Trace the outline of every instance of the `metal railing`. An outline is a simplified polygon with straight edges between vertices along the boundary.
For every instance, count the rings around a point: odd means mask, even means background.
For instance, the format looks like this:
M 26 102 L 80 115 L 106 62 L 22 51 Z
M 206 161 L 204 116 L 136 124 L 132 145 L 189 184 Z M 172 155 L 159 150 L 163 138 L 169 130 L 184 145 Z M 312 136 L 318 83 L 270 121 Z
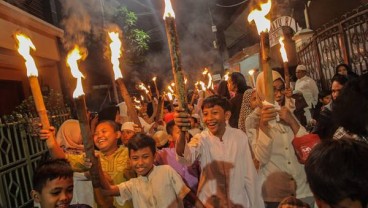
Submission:
M 15 119 L 13 116 L 3 117 L 0 123 L 0 203 L 0 207 L 18 208 L 27 207 L 33 207 L 33 202 L 30 196 L 30 194 L 32 187 L 32 174 L 39 161 L 45 157 L 47 152 L 47 148 L 44 142 L 37 137 L 39 118 L 33 118 L 26 114 L 22 115 L 18 114 Z M 50 110 L 49 117 L 51 124 L 57 128 L 66 120 L 70 118 L 70 113 L 68 109 Z
M 301 47 L 298 51 L 298 60 L 307 67 L 311 77 L 315 80 L 321 89 L 329 89 L 331 80 L 335 72 L 335 67 L 341 63 L 346 63 L 350 65 L 355 73 L 360 74 L 368 73 L 368 4 L 365 4 L 360 7 L 344 15 L 339 19 L 332 22 L 317 30 L 316 33 L 308 44 Z

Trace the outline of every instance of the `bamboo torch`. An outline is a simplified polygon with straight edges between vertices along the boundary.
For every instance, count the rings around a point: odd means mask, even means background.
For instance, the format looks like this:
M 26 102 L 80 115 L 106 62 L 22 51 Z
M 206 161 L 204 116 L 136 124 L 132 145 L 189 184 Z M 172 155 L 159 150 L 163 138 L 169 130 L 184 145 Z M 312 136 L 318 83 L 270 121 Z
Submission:
M 95 155 L 94 143 L 89 123 L 89 119 L 87 113 L 86 103 L 85 100 L 85 96 L 82 85 L 82 78 L 84 78 L 83 74 L 79 71 L 78 62 L 82 57 L 78 46 L 75 46 L 73 50 L 67 55 L 67 65 L 70 67 L 72 76 L 77 79 L 77 84 L 73 94 L 74 101 L 76 105 L 77 115 L 81 131 L 84 149 L 87 158 L 89 158 L 92 164 L 91 168 L 89 170 L 94 191 L 96 199 L 97 204 L 104 207 L 109 207 L 111 202 L 111 201 L 104 197 L 100 197 L 101 195 L 101 184 L 99 178 L 99 169 L 100 164 L 97 157 Z
M 156 81 L 157 79 L 156 75 L 155 77 L 152 78 L 152 80 L 154 84 L 155 89 L 157 98 L 161 97 L 159 96 L 159 92 Z
M 268 0 L 268 2 L 260 5 L 261 10 L 254 10 L 249 14 L 248 19 L 249 22 L 255 21 L 258 32 L 260 36 L 260 44 L 261 52 L 260 50 L 261 65 L 263 73 L 265 86 L 265 100 L 270 103 L 274 103 L 273 81 L 272 74 L 272 70 L 269 64 L 270 57 L 269 56 L 270 47 L 269 43 L 269 39 L 270 21 L 265 16 L 270 12 L 271 6 L 271 0 Z
M 23 34 L 20 34 L 20 33 L 15 35 L 18 45 L 18 51 L 20 55 L 24 58 L 26 67 L 27 69 L 27 74 L 29 81 L 34 101 L 38 115 L 39 115 L 43 130 L 44 129 L 49 129 L 50 125 L 48 118 L 47 111 L 44 102 L 40 87 L 38 80 L 38 71 L 34 60 L 30 54 L 30 49 L 36 50 L 36 49 L 33 43 L 30 39 L 30 38 Z
M 163 18 L 165 21 L 166 34 L 167 36 L 170 52 L 171 61 L 175 84 L 179 107 L 185 109 L 186 112 L 188 112 L 187 105 L 187 100 L 184 81 L 184 75 L 182 69 L 180 53 L 179 46 L 176 29 L 175 20 L 175 15 L 173 10 L 171 4 L 170 0 L 165 0 L 165 12 Z
M 119 33 L 115 32 L 109 32 L 109 36 L 111 40 L 110 46 L 111 54 L 111 62 L 113 66 L 113 68 L 115 79 L 119 87 L 122 96 L 127 106 L 128 115 L 133 122 L 138 125 L 139 128 L 143 129 L 132 101 L 132 99 L 122 79 L 123 77 L 120 68 L 120 64 L 119 59 L 121 56 L 121 48 L 122 44 L 119 38 Z
M 290 87 L 290 77 L 288 65 L 288 60 L 286 51 L 285 46 L 283 41 L 284 39 L 284 37 L 280 37 L 279 41 L 280 45 L 280 51 L 283 61 L 284 72 L 285 80 L 285 84 L 287 89 L 291 88 Z

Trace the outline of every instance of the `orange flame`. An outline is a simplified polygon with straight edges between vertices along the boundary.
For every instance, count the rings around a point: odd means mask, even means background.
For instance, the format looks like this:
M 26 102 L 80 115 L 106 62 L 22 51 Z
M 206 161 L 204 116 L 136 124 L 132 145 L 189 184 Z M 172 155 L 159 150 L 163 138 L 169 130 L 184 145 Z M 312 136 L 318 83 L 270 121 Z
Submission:
M 111 54 L 111 62 L 113 66 L 114 76 L 115 74 L 115 80 L 120 79 L 118 78 L 123 78 L 120 68 L 120 64 L 119 59 L 121 56 L 121 48 L 122 44 L 119 38 L 119 33 L 117 32 L 110 32 L 108 33 L 111 40 L 110 46 Z
M 30 54 L 30 49 L 36 50 L 36 49 L 33 43 L 30 39 L 30 38 L 23 34 L 16 34 L 16 38 L 18 42 L 18 53 L 23 56 L 24 60 L 25 58 L 25 63 L 27 71 L 27 75 L 28 77 L 33 76 L 38 76 L 38 71 L 34 60 Z
M 227 81 L 228 81 L 229 77 L 229 72 L 227 72 L 224 76 L 224 80 Z
M 174 93 L 174 91 L 171 87 L 170 85 L 167 87 L 170 92 L 173 93 Z
M 203 91 L 206 91 L 206 87 L 204 82 L 200 81 L 199 83 Z
M 171 17 L 175 18 L 175 14 L 171 4 L 171 1 L 169 0 L 165 0 L 165 9 L 163 19 L 165 20 L 166 17 Z
M 140 87 L 138 88 L 144 91 L 146 91 L 144 92 L 148 94 L 150 92 L 148 90 L 143 83 L 140 83 L 138 87 Z
M 77 63 L 82 57 L 78 46 L 75 46 L 73 50 L 67 54 L 67 65 L 70 67 L 72 75 L 75 78 L 77 78 L 77 84 L 75 89 L 73 93 L 73 98 L 76 98 L 82 95 L 84 95 L 82 84 L 82 78 L 84 78 L 83 74 L 80 71 Z
M 206 75 L 208 73 L 208 69 L 206 67 L 202 73 L 202 75 Z
M 212 77 L 211 73 L 208 73 L 207 76 L 208 76 L 208 80 L 207 89 L 213 89 L 213 84 Z
M 139 105 L 142 103 L 135 97 L 132 98 L 134 98 L 134 102 Z
M 187 84 L 188 80 L 185 76 L 184 80 L 184 84 Z
M 284 37 L 280 37 L 279 42 L 281 47 L 280 48 L 280 52 L 284 63 L 285 61 L 285 63 L 288 62 L 287 54 L 286 51 L 285 46 L 283 41 L 284 39 Z
M 262 10 L 256 10 L 258 9 L 253 10 L 248 16 L 248 22 L 250 22 L 254 20 L 256 24 L 257 30 L 259 34 L 262 32 L 268 32 L 270 29 L 270 20 L 265 17 L 270 11 L 271 7 L 271 0 L 268 0 L 268 2 L 260 5 L 261 9 Z
M 253 69 L 248 72 L 250 76 L 254 76 L 253 75 L 255 72 L 255 70 Z
M 168 92 L 167 95 L 170 101 L 174 100 L 173 99 L 173 97 L 172 93 Z
M 171 86 L 174 87 L 175 85 L 174 81 L 173 83 L 172 81 Z
M 153 80 L 151 81 L 156 82 L 157 77 L 156 76 L 151 79 Z

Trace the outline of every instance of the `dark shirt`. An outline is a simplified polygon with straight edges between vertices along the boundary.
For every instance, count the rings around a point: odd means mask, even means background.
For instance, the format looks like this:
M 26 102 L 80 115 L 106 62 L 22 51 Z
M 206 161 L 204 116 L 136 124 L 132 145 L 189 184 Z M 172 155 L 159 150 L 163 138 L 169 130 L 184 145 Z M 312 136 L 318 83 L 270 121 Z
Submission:
M 236 93 L 234 97 L 231 100 L 230 98 L 231 108 L 231 116 L 229 120 L 229 125 L 234 128 L 238 128 L 238 123 L 241 107 L 242 102 L 243 98 L 243 93 Z

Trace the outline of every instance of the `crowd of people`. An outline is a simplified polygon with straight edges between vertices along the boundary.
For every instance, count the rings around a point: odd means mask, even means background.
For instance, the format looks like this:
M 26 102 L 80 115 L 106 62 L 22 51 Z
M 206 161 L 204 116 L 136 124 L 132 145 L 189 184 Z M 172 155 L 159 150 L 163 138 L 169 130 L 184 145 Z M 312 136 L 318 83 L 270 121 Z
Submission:
M 244 76 L 236 71 L 229 75 L 229 79 L 219 81 L 217 90 L 208 92 L 196 91 L 188 94 L 190 102 L 187 109 L 178 107 L 178 101 L 165 101 L 162 110 L 155 99 L 149 103 L 143 103 L 137 111 L 141 125 L 132 123 L 123 105 L 105 107 L 96 117 L 91 115 L 90 124 L 95 146 L 95 153 L 100 164 L 98 177 L 101 185 L 97 188 L 92 185 L 90 171 L 93 162 L 85 155 L 79 120 L 67 120 L 57 131 L 53 128 L 40 130 L 40 138 L 46 142 L 51 158 L 38 166 L 34 173 L 32 197 L 41 208 L 58 207 L 206 207 L 220 208 L 225 207 L 274 208 L 299 207 L 304 208 L 321 207 L 343 207 L 368 208 L 368 164 L 365 160 L 368 156 L 368 74 L 358 76 L 345 64 L 341 64 L 336 67 L 336 74 L 331 80 L 331 89 L 319 92 L 316 82 L 308 76 L 307 68 L 303 65 L 297 66 L 296 71 L 297 80 L 294 88 L 288 86 L 280 73 L 273 69 L 273 87 L 275 104 L 265 101 L 265 82 L 262 71 L 258 76 L 255 88 L 248 87 Z M 300 97 L 305 104 L 300 104 Z

